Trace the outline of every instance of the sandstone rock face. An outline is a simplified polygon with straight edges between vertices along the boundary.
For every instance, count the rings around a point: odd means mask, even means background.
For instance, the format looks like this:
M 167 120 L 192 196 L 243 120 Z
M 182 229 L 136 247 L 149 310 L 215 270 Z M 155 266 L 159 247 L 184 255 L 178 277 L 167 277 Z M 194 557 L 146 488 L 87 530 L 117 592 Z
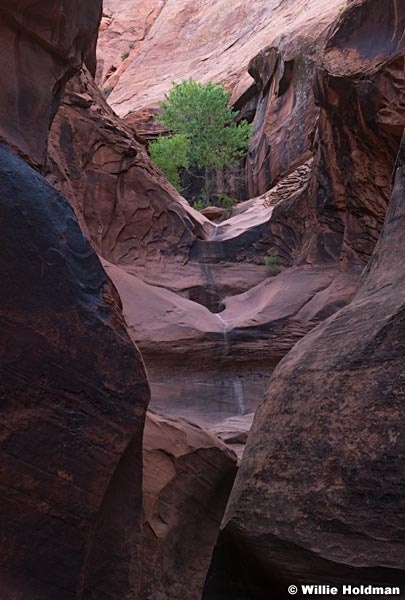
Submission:
M 315 78 L 315 97 L 320 106 L 319 135 L 315 145 L 318 150 L 312 192 L 317 201 L 317 217 L 322 226 L 310 251 L 313 256 L 339 256 L 345 265 L 367 263 L 377 240 L 382 225 L 389 196 L 391 174 L 405 122 L 404 102 L 405 86 L 404 66 L 405 52 L 403 33 L 405 22 L 405 6 L 395 2 L 384 8 L 376 0 L 356 1 L 350 3 L 329 33 L 322 61 Z
M 213 313 L 204 306 L 164 288 L 146 283 L 139 277 L 120 267 L 104 263 L 107 272 L 116 285 L 123 303 L 123 312 L 133 338 L 139 346 L 148 365 L 166 367 L 186 363 L 190 368 L 229 367 L 237 370 L 241 367 L 263 367 L 274 366 L 300 338 L 318 323 L 349 301 L 357 278 L 356 274 L 340 274 L 335 268 L 327 269 L 295 268 L 287 270 L 274 278 L 264 272 L 264 281 L 247 291 L 224 299 L 225 309 L 220 313 Z M 246 270 L 239 268 L 227 275 L 231 278 L 230 284 L 239 283 Z M 269 354 L 262 351 L 266 344 Z M 261 271 L 267 271 L 266 267 L 261 267 Z
M 232 101 L 244 117 L 254 121 L 254 133 L 246 167 L 249 185 L 240 185 L 239 195 L 245 198 L 258 195 L 266 191 L 271 184 L 287 174 L 310 156 L 310 135 L 314 131 L 317 112 L 311 87 L 312 72 L 323 41 L 326 28 L 338 14 L 343 5 L 342 0 L 296 0 L 292 2 L 248 2 L 239 0 L 231 5 L 224 0 L 196 1 L 182 0 L 175 2 L 152 3 L 155 19 L 140 44 L 139 50 L 132 50 L 125 61 L 125 70 L 116 62 L 117 71 L 108 85 L 108 92 L 113 88 L 109 101 L 116 112 L 136 130 L 149 137 L 153 131 L 159 132 L 161 127 L 154 124 L 153 118 L 164 95 L 171 87 L 173 81 L 180 81 L 191 76 L 199 81 L 224 82 L 232 92 Z M 110 0 L 111 13 L 117 14 L 101 34 L 98 52 L 101 61 L 110 56 L 111 45 L 117 43 L 115 28 L 121 20 L 118 14 L 121 2 Z M 128 28 L 138 19 L 135 13 L 131 15 Z
M 75 0 L 44 0 L 39 3 L 28 0 L 19 0 L 15 2 L 0 1 L 0 33 L 2 41 L 0 53 L 2 64 L 8 67 L 1 70 L 0 78 L 1 88 L 8 91 L 2 94 L 0 100 L 0 139 L 7 142 L 16 151 L 36 166 L 40 166 L 44 161 L 49 127 L 57 109 L 66 82 L 85 60 L 91 71 L 95 70 L 95 49 L 99 22 L 101 15 L 101 0 L 91 0 L 85 3 Z
M 141 563 L 142 581 L 139 598 L 146 600 L 176 600 L 180 598 L 187 600 L 199 600 L 217 537 L 220 524 L 236 471 L 236 457 L 219 439 L 185 420 L 174 420 L 148 412 L 144 434 L 144 519 Z
M 403 527 L 405 507 L 401 490 L 404 485 L 404 423 L 402 406 L 405 386 L 403 363 L 405 348 L 405 279 L 401 261 L 405 250 L 405 139 L 398 160 L 394 188 L 383 230 L 370 263 L 364 273 L 353 301 L 302 339 L 278 366 L 270 382 L 266 398 L 257 412 L 226 515 L 221 560 L 228 561 L 231 553 L 235 560 L 231 574 L 231 583 L 223 595 L 217 596 L 221 586 L 212 588 L 208 598 L 268 598 L 271 589 L 277 598 L 289 597 L 286 591 L 288 584 L 317 583 L 377 582 L 384 585 L 403 585 L 405 566 L 405 542 Z M 254 591 L 243 565 L 253 560 L 261 565 L 257 575 L 258 589 Z
M 4 248 L 0 260 L 2 291 L 0 302 L 1 338 L 0 342 L 1 452 L 1 492 L 0 589 L 4 600 L 88 600 L 114 596 L 135 597 L 140 580 L 138 556 L 142 502 L 142 475 L 141 450 L 144 415 L 150 393 L 142 360 L 126 332 L 116 291 L 81 231 L 74 214 L 66 200 L 37 173 L 2 144 L 0 148 L 0 227 Z M 0 138 L 37 169 L 43 166 L 50 123 L 56 111 L 67 79 L 79 70 L 84 59 L 90 71 L 95 71 L 95 47 L 102 2 L 0 2 L 3 92 L 0 102 Z
M 349 3 L 331 26 L 316 42 L 301 39 L 286 47 L 282 43 L 265 49 L 250 61 L 250 70 L 260 94 L 254 120 L 254 131 L 246 167 L 247 186 L 250 195 L 261 193 L 285 174 L 296 172 L 296 161 L 301 162 L 309 152 L 314 157 L 308 190 L 288 224 L 299 239 L 299 260 L 314 263 L 339 260 L 344 267 L 367 264 L 381 229 L 390 192 L 390 179 L 405 120 L 403 98 L 405 92 L 403 31 L 405 14 L 401 3 L 393 3 L 386 12 L 377 1 L 364 0 Z M 320 109 L 317 123 L 315 105 Z M 296 149 L 291 149 L 292 138 Z
M 105 265 L 121 295 L 126 321 L 149 366 L 175 364 L 185 359 L 196 364 L 264 362 L 263 340 L 271 340 L 273 365 L 277 362 L 305 332 L 349 300 L 358 276 L 358 272 L 341 273 L 333 263 L 313 270 L 306 266 L 293 267 L 302 252 L 306 234 L 303 213 L 308 212 L 308 199 L 312 162 L 301 166 L 269 192 L 236 208 L 232 217 L 216 226 L 194 210 L 169 186 L 151 163 L 144 147 L 112 112 L 85 73 L 71 84 L 52 129 L 48 178 L 71 200 L 82 226 L 105 261 Z M 281 273 L 278 278 L 264 263 L 269 252 L 277 255 Z
M 56 117 L 51 132 L 48 166 L 48 179 L 69 198 L 84 230 L 90 238 L 93 245 L 104 258 L 114 263 L 150 265 L 151 260 L 158 263 L 166 255 L 175 256 L 180 263 L 188 258 L 189 249 L 208 221 L 199 216 L 163 177 L 151 161 L 144 146 L 110 109 L 87 73 L 83 72 L 68 85 L 63 104 Z
M 130 63 L 141 49 L 142 43 L 165 4 L 167 0 L 149 0 L 134 3 L 130 0 L 119 1 L 115 0 L 103 0 L 103 16 L 100 29 L 99 44 L 102 48 L 102 53 L 98 53 L 96 81 L 107 90 L 111 90 Z
M 216 435 L 234 450 L 239 458 L 241 458 L 248 438 L 248 434 L 251 428 L 254 416 L 254 413 L 247 413 L 247 414 L 230 417 L 215 425 L 212 430 Z
M 0 229 L 4 247 L 0 262 L 2 285 L 0 308 L 1 331 L 0 354 L 2 412 L 1 419 L 1 523 L 0 584 L 2 598 L 21 600 L 40 598 L 44 600 L 98 599 L 112 595 L 124 598 L 135 589 L 137 578 L 136 558 L 141 507 L 141 443 L 143 419 L 149 393 L 144 367 L 138 352 L 128 337 L 117 301 L 117 295 L 90 246 L 81 233 L 72 210 L 63 197 L 21 160 L 2 147 L 0 151 L 1 203 Z
M 248 90 L 252 83 L 247 73 L 248 65 L 253 56 L 283 34 L 291 40 L 299 31 L 303 34 L 311 31 L 313 35 L 320 32 L 338 12 L 342 2 L 331 0 L 325 2 L 297 0 L 287 6 L 278 2 L 249 2 L 235 1 L 231 6 L 223 0 L 215 0 L 190 2 L 186 0 L 160 2 L 148 2 L 151 15 L 160 11 L 141 44 L 141 52 L 134 54 L 133 59 L 111 94 L 110 99 L 113 107 L 120 116 L 148 107 L 157 107 L 157 103 L 171 86 L 171 82 L 192 76 L 198 80 L 226 81 L 234 90 L 235 100 Z M 98 52 L 102 62 L 105 50 L 116 33 L 114 26 L 121 27 L 115 22 L 124 20 L 120 16 L 122 3 L 117 0 L 108 0 L 106 6 L 113 17 L 110 25 L 104 30 Z M 132 4 L 132 15 L 127 7 L 123 9 L 129 13 L 129 31 L 140 19 L 146 22 Z M 142 31 L 149 29 L 142 24 Z

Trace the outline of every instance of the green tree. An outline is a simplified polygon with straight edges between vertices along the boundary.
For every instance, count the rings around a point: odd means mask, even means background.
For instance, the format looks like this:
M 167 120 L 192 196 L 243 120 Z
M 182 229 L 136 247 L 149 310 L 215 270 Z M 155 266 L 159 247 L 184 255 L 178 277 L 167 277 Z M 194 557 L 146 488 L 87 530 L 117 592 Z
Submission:
M 152 159 L 158 167 L 162 170 L 166 177 L 178 191 L 181 191 L 181 187 L 179 173 L 179 168 L 189 168 L 189 162 L 188 154 L 189 150 L 189 140 L 184 134 L 178 134 L 171 137 L 160 137 L 156 140 L 150 143 L 149 147 Z
M 245 121 L 237 123 L 236 119 L 238 112 L 228 106 L 231 94 L 221 85 L 210 82 L 202 85 L 191 78 L 180 83 L 173 83 L 173 87 L 165 96 L 165 101 L 160 103 L 161 113 L 156 119 L 172 132 L 174 138 L 179 135 L 186 137 L 189 143 L 187 153 L 189 167 L 205 168 L 205 188 L 209 196 L 208 168 L 215 168 L 221 169 L 226 166 L 235 166 L 248 149 L 252 126 Z M 164 138 L 159 138 L 158 143 L 163 143 Z

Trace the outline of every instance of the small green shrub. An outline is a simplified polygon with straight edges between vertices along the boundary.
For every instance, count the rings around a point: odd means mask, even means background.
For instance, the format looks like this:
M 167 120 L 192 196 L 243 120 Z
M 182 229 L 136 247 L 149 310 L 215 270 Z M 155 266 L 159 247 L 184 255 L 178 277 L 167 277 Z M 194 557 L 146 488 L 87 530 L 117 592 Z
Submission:
M 279 259 L 278 255 L 268 255 L 267 257 L 266 255 L 264 262 L 265 266 L 269 269 L 272 275 L 276 275 L 280 272 L 279 263 Z
M 121 60 L 123 61 L 129 57 L 129 51 L 126 52 L 121 55 Z
M 199 211 L 203 210 L 206 206 L 203 198 L 199 198 L 192 205 L 195 210 Z
M 237 204 L 237 200 L 224 193 L 217 195 L 217 203 L 221 208 L 228 209 L 232 209 Z
M 133 42 L 132 42 L 129 44 L 129 48 L 132 49 L 136 48 L 135 47 L 135 43 Z

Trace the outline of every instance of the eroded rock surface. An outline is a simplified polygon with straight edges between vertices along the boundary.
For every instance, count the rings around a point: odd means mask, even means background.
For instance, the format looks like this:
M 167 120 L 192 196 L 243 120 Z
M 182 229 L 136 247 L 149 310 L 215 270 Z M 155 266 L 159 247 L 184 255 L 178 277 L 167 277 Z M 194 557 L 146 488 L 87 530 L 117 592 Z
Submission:
M 226 81 L 235 91 L 234 96 L 235 100 L 249 88 L 252 82 L 247 73 L 247 66 L 252 57 L 282 34 L 290 39 L 300 30 L 302 34 L 309 32 L 318 33 L 329 23 L 338 12 L 342 2 L 331 0 L 326 2 L 298 0 L 288 6 L 278 2 L 243 2 L 239 0 L 230 6 L 223 0 L 217 0 L 190 2 L 183 0 L 179 2 L 150 2 L 150 13 L 163 4 L 160 12 L 142 43 L 140 53 L 135 53 L 133 59 L 111 94 L 110 99 L 115 110 L 121 116 L 146 107 L 157 107 L 157 103 L 171 86 L 171 82 L 192 76 L 198 80 Z M 114 18 L 110 26 L 105 29 L 99 49 L 99 57 L 103 60 L 104 48 L 114 36 Z M 118 12 L 119 4 L 117 0 L 108 0 L 109 13 Z M 133 9 L 129 29 L 137 17 Z M 140 65 L 145 68 L 144 77 L 140 72 Z
M 402 261 L 405 249 L 405 139 L 399 156 L 394 188 L 383 230 L 370 263 L 364 273 L 353 301 L 302 339 L 279 365 L 272 377 L 265 400 L 257 412 L 226 515 L 223 545 L 219 553 L 230 569 L 233 585 L 215 588 L 207 597 L 215 598 L 219 590 L 226 590 L 222 598 L 268 598 L 271 588 L 277 598 L 289 597 L 286 591 L 288 584 L 324 582 L 339 584 L 373 582 L 389 586 L 403 584 L 405 567 L 405 542 L 403 524 L 405 507 L 401 490 L 404 485 L 404 438 L 403 405 L 405 384 L 403 366 L 405 347 L 405 280 Z M 243 565 L 252 561 L 260 565 L 257 575 L 258 588 L 255 593 Z M 234 569 L 229 567 L 229 555 L 235 559 Z
M 230 417 L 212 427 L 212 431 L 222 440 L 234 450 L 240 460 L 243 454 L 243 453 L 253 421 L 254 413 L 247 413 L 247 414 Z
M 147 0 L 140 3 L 135 3 L 131 0 L 103 0 L 103 17 L 101 23 L 98 48 L 102 47 L 102 52 L 98 52 L 96 81 L 101 85 L 107 94 L 111 91 L 127 67 L 142 48 L 142 43 L 165 5 L 167 0 Z
M 206 224 L 212 226 L 187 204 L 165 179 L 151 161 L 144 146 L 107 105 L 88 73 L 83 72 L 68 84 L 63 104 L 53 124 L 49 149 L 48 178 L 67 196 L 74 207 L 83 228 L 90 238 L 95 249 L 106 259 L 112 262 L 126 265 L 137 264 L 146 265 L 149 271 L 151 262 L 157 263 L 167 255 L 174 256 L 181 263 L 188 259 L 189 249 Z
M 307 266 L 293 266 L 300 258 L 307 235 L 302 215 L 307 211 L 312 161 L 301 166 L 271 191 L 238 207 L 232 217 L 219 225 L 214 225 L 187 205 L 167 183 L 152 165 L 144 147 L 110 110 L 85 73 L 71 85 L 53 126 L 48 177 L 71 199 L 83 228 L 100 254 L 123 299 L 124 313 L 132 334 L 150 365 L 175 363 L 184 359 L 198 364 L 264 361 L 262 343 L 271 339 L 271 354 L 274 365 L 303 334 L 350 299 L 358 274 L 356 270 L 341 274 L 335 264 L 325 264 L 314 270 Z M 278 258 L 275 272 L 264 265 L 266 256 L 274 253 Z
M 144 514 L 142 552 L 142 580 L 140 596 L 143 600 L 162 600 L 171 599 L 200 600 L 204 582 L 218 534 L 219 527 L 236 472 L 236 456 L 218 438 L 182 419 L 175 420 L 149 412 L 145 423 L 144 440 Z
M 0 151 L 1 203 L 0 224 L 3 250 L 0 261 L 2 288 L 0 307 L 1 332 L 0 357 L 2 411 L 1 418 L 1 565 L 0 586 L 2 597 L 15 600 L 91 598 L 98 599 L 112 594 L 123 597 L 135 588 L 137 577 L 136 554 L 138 547 L 141 504 L 141 445 L 143 420 L 149 392 L 142 359 L 127 334 L 117 300 L 117 294 L 80 230 L 72 210 L 64 198 L 21 160 L 2 147 Z
M 0 77 L 1 88 L 8 91 L 0 96 L 0 139 L 37 167 L 44 163 L 49 127 L 58 107 L 66 82 L 74 72 L 79 70 L 84 60 L 94 73 L 96 61 L 95 52 L 98 28 L 101 15 L 101 0 L 93 0 L 83 3 L 78 0 L 43 0 L 39 3 L 28 0 L 20 0 L 16 2 L 0 1 L 0 33 L 2 41 L 0 53 L 1 61 L 4 66 L 1 70 Z
M 0 424 L 1 476 L 0 596 L 6 600 L 85 600 L 112 597 L 133 597 L 140 582 L 138 562 L 142 500 L 142 431 L 149 390 L 143 362 L 126 331 L 117 292 L 82 233 L 69 203 L 18 155 L 39 169 L 43 167 L 50 123 L 56 111 L 67 79 L 80 69 L 84 59 L 91 72 L 95 70 L 95 48 L 102 2 L 94 0 L 86 2 L 0 2 L 2 93 L 0 103 L 0 138 L 8 147 L 0 145 L 0 226 L 3 248 L 0 260 L 2 287 L 0 303 L 0 394 L 2 405 Z
M 317 202 L 317 217 L 322 226 L 311 251 L 313 256 L 340 256 L 345 265 L 367 263 L 379 236 L 389 198 L 391 176 L 405 121 L 404 99 L 405 95 L 404 59 L 405 49 L 403 35 L 405 23 L 405 7 L 396 1 L 385 7 L 375 0 L 357 0 L 350 3 L 329 33 L 322 61 L 315 78 L 315 97 L 320 106 L 319 136 L 314 147 L 318 149 L 312 193 Z

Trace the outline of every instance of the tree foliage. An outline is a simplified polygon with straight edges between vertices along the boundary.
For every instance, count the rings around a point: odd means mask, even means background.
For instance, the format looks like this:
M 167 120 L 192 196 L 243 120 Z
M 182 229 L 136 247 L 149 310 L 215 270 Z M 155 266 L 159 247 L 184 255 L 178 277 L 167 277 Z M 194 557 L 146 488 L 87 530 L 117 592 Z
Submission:
M 178 134 L 171 137 L 161 137 L 150 143 L 149 147 L 152 159 L 158 167 L 162 170 L 166 177 L 178 191 L 181 191 L 181 187 L 179 173 L 179 168 L 183 167 L 188 169 L 189 163 L 188 155 L 189 151 L 189 139 L 183 134 Z
M 228 106 L 231 94 L 221 85 L 210 82 L 202 85 L 191 78 L 180 83 L 173 83 L 173 87 L 165 96 L 165 101 L 160 103 L 161 113 L 157 118 L 173 135 L 172 140 L 180 136 L 184 145 L 184 138 L 188 139 L 187 156 L 187 161 L 177 160 L 175 168 L 181 167 L 216 168 L 220 169 L 226 166 L 234 166 L 247 151 L 252 128 L 250 124 L 245 121 L 236 122 L 238 112 Z M 168 175 L 168 163 L 172 160 L 174 165 L 174 157 L 170 157 L 167 138 L 160 137 L 155 143 L 153 151 L 156 155 L 157 150 L 165 154 L 165 167 L 158 163 L 168 178 L 173 182 Z M 159 145 L 163 146 L 161 151 Z

